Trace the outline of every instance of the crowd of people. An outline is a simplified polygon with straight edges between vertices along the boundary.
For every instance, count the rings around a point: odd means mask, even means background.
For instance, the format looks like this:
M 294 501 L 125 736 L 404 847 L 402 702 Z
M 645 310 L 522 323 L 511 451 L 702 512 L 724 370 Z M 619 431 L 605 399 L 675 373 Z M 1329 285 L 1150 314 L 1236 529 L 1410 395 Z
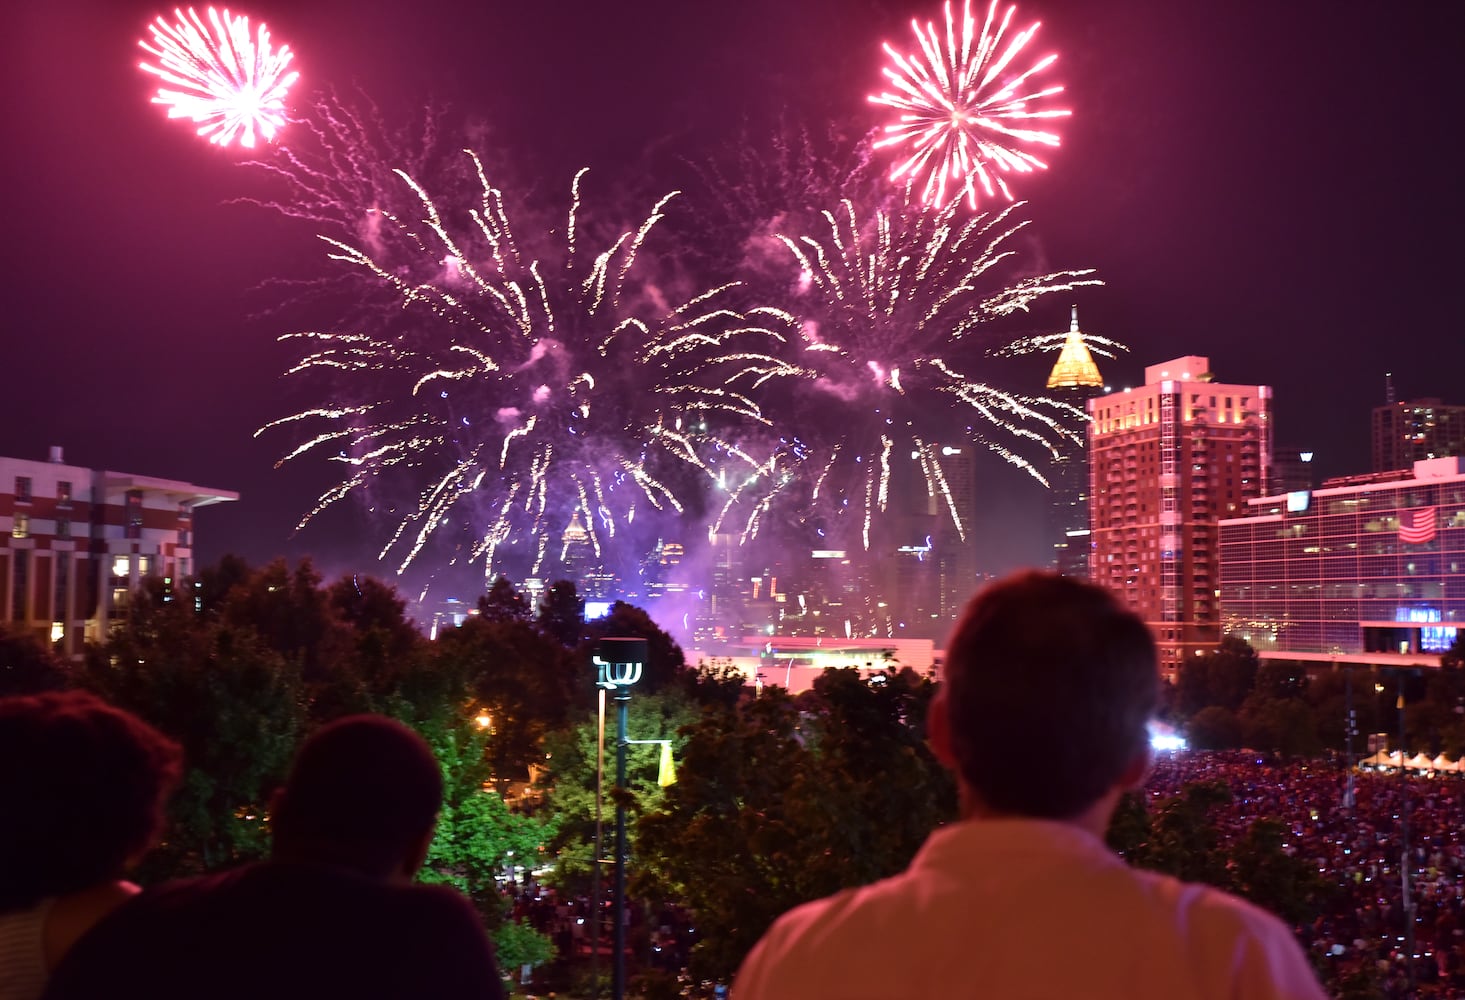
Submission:
M 1374 984 L 1388 996 L 1465 996 L 1465 791 L 1465 780 L 1452 774 L 1433 777 L 1353 770 L 1345 760 L 1281 760 L 1248 752 L 1213 753 L 1183 752 L 1161 757 L 1145 791 L 1155 805 L 1192 782 L 1218 780 L 1231 791 L 1232 801 L 1213 807 L 1209 818 L 1223 846 L 1238 841 L 1258 818 L 1278 819 L 1287 830 L 1286 852 L 1314 863 L 1330 890 L 1322 894 L 1320 913 L 1296 929 L 1317 966 L 1338 984 L 1354 979 Z M 1413 920 L 1406 918 L 1402 864 L 1406 816 L 1409 845 L 1408 886 Z M 1408 945 L 1412 922 L 1415 958 L 1411 985 Z

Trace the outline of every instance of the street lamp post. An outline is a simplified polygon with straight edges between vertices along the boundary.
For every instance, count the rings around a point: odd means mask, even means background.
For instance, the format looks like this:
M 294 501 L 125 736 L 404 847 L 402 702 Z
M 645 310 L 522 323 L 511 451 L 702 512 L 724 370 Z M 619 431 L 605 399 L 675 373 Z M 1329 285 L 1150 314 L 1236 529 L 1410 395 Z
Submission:
M 594 658 L 600 669 L 600 685 L 603 690 L 613 690 L 617 710 L 616 835 L 613 928 L 614 951 L 612 988 L 614 1000 L 624 1000 L 626 987 L 625 972 L 626 925 L 624 916 L 627 855 L 625 799 L 628 712 L 630 689 L 641 677 L 647 659 L 648 641 L 641 638 L 602 638 Z

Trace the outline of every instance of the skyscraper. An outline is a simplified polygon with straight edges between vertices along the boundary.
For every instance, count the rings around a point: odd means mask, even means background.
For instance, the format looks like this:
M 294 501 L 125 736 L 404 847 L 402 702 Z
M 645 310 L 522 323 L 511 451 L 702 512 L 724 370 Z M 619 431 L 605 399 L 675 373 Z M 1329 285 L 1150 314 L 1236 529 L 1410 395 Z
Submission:
M 1171 674 L 1186 658 L 1215 645 L 1220 638 L 1217 520 L 1240 515 L 1248 499 L 1264 495 L 1271 450 L 1270 386 L 1214 383 L 1206 356 L 1189 356 L 1146 368 L 1144 386 L 1096 397 L 1088 402 L 1092 530 L 1091 578 L 1115 590 L 1150 625 L 1160 649 L 1162 669 Z
M 1050 500 L 1048 528 L 1053 550 L 1053 566 L 1060 574 L 1087 577 L 1090 551 L 1089 494 L 1089 472 L 1085 429 L 1075 420 L 1071 429 L 1078 439 L 1061 442 L 1050 475 Z M 1070 327 L 1063 346 L 1047 380 L 1046 387 L 1054 397 L 1083 410 L 1087 401 L 1103 389 L 1103 380 L 1079 328 L 1077 306 L 1072 306 Z
M 1372 423 L 1373 471 L 1378 472 L 1408 469 L 1417 461 L 1465 455 L 1465 406 L 1443 404 L 1439 399 L 1428 398 L 1411 401 L 1387 403 L 1373 410 Z

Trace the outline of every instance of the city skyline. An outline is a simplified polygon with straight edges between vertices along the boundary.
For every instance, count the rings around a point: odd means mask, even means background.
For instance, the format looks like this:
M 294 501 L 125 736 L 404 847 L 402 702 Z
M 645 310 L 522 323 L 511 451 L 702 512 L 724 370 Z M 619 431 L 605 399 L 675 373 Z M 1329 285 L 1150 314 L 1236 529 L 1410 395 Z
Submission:
M 1137 384 L 1144 366 L 1186 354 L 1207 354 L 1228 380 L 1275 386 L 1275 442 L 1314 449 L 1320 478 L 1368 471 L 1370 415 L 1392 371 L 1400 400 L 1432 396 L 1457 404 L 1449 377 L 1465 363 L 1465 338 L 1444 292 L 1462 260 L 1454 236 L 1465 219 L 1465 199 L 1449 177 L 1460 141 L 1442 126 L 1465 93 L 1449 73 L 1449 38 L 1460 38 L 1462 14 L 1424 6 L 1387 21 L 1362 4 L 1245 5 L 1222 12 L 1174 11 L 1152 0 L 1136 0 L 1095 13 L 1073 3 L 1023 3 L 1022 15 L 1040 19 L 1074 112 L 1048 168 L 1016 192 L 1031 201 L 1032 249 L 1042 264 L 1097 267 L 1107 286 L 1039 304 L 1028 332 L 1061 333 L 1076 302 L 1085 330 L 1129 344 L 1130 354 L 1098 363 L 1111 388 Z M 274 470 L 284 444 L 251 433 L 291 409 L 280 374 L 293 359 L 275 338 L 299 327 L 259 285 L 320 275 L 321 251 L 309 231 L 230 200 L 251 193 L 230 152 L 201 146 L 148 105 L 134 40 L 158 9 L 137 2 L 22 11 L 23 56 L 4 70 L 11 92 L 34 95 L 7 105 L 3 124 L 25 155 L 6 162 L 7 189 L 22 192 L 7 250 L 9 384 L 0 405 L 0 454 L 41 460 L 54 444 L 84 464 L 202 482 L 242 493 L 242 501 L 206 515 L 201 561 L 235 550 L 254 561 L 313 553 L 325 572 L 392 572 L 374 559 L 381 528 L 360 511 L 290 534 L 331 474 L 317 465 Z M 629 11 L 575 3 L 529 12 L 429 3 L 408 18 L 386 3 L 322 2 L 305 7 L 263 2 L 250 8 L 298 52 L 306 86 L 354 86 L 408 119 L 430 96 L 487 122 L 500 153 L 555 191 L 584 163 L 614 186 L 666 156 L 702 157 L 780 114 L 863 134 L 881 121 L 864 99 L 877 85 L 881 40 L 903 37 L 909 17 L 938 18 L 937 3 L 812 1 L 790 12 L 768 1 L 713 14 L 660 2 Z M 998 461 L 984 461 L 979 478 L 978 568 L 990 572 L 1047 558 L 1034 486 Z M 1408 140 L 1398 155 L 1368 149 L 1358 121 L 1382 115 Z M 1030 391 L 1039 392 L 1052 356 L 1032 363 Z

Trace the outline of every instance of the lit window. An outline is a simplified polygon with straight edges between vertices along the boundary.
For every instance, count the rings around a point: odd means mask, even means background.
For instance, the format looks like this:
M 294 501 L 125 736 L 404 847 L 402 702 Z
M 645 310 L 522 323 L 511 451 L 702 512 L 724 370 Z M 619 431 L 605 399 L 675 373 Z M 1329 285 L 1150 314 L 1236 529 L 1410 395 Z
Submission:
M 130 576 L 130 557 L 127 555 L 115 555 L 113 560 L 112 569 L 112 576 L 116 578 L 126 578 Z
M 30 519 L 28 514 L 23 512 L 15 512 L 13 520 L 12 537 L 19 539 L 27 538 L 30 534 Z
M 67 481 L 59 481 L 57 485 L 57 499 L 58 505 L 63 506 L 69 505 L 72 500 L 72 484 Z

